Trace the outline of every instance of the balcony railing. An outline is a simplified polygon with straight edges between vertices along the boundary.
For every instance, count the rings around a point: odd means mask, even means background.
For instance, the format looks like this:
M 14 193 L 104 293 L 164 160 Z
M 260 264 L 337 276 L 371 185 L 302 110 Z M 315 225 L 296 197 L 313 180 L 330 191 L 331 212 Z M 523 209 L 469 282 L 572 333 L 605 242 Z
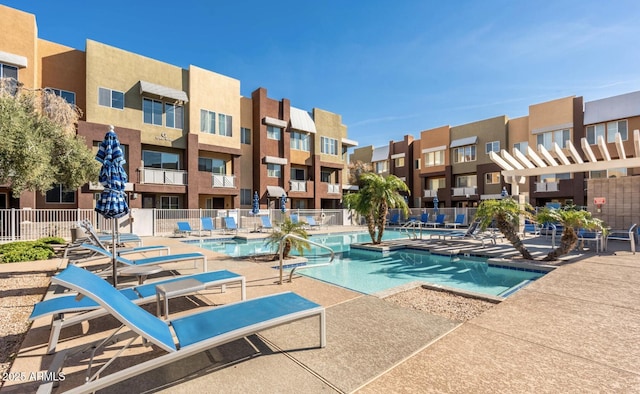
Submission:
M 213 176 L 212 174 L 212 186 L 215 188 L 234 188 L 235 186 L 235 176 L 233 175 L 218 175 L 214 174 Z
M 187 172 L 179 170 L 168 170 L 148 168 L 144 168 L 142 175 L 142 183 L 151 184 L 183 185 L 187 185 Z
M 455 196 L 466 196 L 473 195 L 477 194 L 477 188 L 475 187 L 459 187 L 457 188 L 452 188 L 452 195 Z
M 536 192 L 555 192 L 559 191 L 559 187 L 558 182 L 538 182 L 534 185 L 536 185 Z
M 293 192 L 307 192 L 306 181 L 292 180 L 291 180 L 290 183 L 290 191 Z
M 341 194 L 340 185 L 341 184 L 327 184 L 328 189 L 328 193 L 337 194 Z
M 431 197 L 435 197 L 437 194 L 437 189 L 432 190 L 430 189 L 424 189 L 424 197 L 426 198 Z

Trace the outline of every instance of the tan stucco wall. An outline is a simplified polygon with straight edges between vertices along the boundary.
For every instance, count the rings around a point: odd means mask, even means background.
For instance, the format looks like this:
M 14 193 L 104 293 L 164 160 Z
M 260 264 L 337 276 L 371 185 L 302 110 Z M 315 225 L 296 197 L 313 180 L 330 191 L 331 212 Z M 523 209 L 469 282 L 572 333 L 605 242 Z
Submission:
M 513 144 L 521 142 L 529 142 L 529 117 L 527 116 L 517 118 L 510 119 L 508 123 L 508 146 L 504 147 L 509 153 L 513 153 Z
M 147 124 L 143 123 L 142 102 L 143 98 L 140 93 L 139 82 L 141 80 L 183 91 L 188 91 L 184 75 L 184 70 L 178 67 L 87 39 L 86 51 L 87 87 L 87 100 L 86 117 L 88 121 L 105 124 L 109 124 L 141 130 L 142 143 L 185 149 L 186 141 L 183 130 Z M 121 91 L 125 93 L 125 109 L 121 110 L 98 105 L 98 91 L 99 87 Z M 188 111 L 185 107 L 185 119 Z
M 477 136 L 476 157 L 476 161 L 464 163 L 452 163 L 452 168 L 453 174 L 460 174 L 477 172 L 476 166 L 483 164 L 489 164 L 493 163 L 486 152 L 486 143 L 494 141 L 500 141 L 500 148 L 503 149 L 506 145 L 507 131 L 506 133 L 507 117 L 503 115 L 498 117 L 488 119 L 457 126 L 451 128 L 451 141 L 466 137 Z
M 2 28 L 2 37 L 0 40 L 0 51 L 16 55 L 27 57 L 27 67 L 18 69 L 18 80 L 23 83 L 25 88 L 33 89 L 40 86 L 39 79 L 39 63 L 37 60 L 37 28 L 35 19 L 35 15 L 26 13 L 0 4 L 0 25 Z
M 342 157 L 342 138 L 347 138 L 347 127 L 342 122 L 341 116 L 337 114 L 326 111 L 317 108 L 313 108 L 313 117 L 316 127 L 317 132 L 313 139 L 313 143 L 315 150 L 315 154 L 319 155 L 321 161 L 336 163 L 344 163 Z M 327 137 L 336 139 L 338 143 L 337 146 L 337 156 L 321 153 L 321 137 Z
M 451 153 L 449 147 L 451 138 L 450 135 L 450 128 L 449 125 L 422 131 L 420 139 L 420 148 L 421 168 L 420 173 L 425 174 L 444 171 L 446 166 L 450 164 L 450 157 Z M 427 149 L 441 146 L 445 146 L 445 160 L 444 165 L 438 166 L 426 167 L 424 159 L 425 154 L 421 153 L 423 149 Z
M 371 164 L 372 155 L 374 148 L 373 146 L 363 146 L 365 147 L 355 148 L 350 157 L 350 163 L 354 163 L 357 161 L 362 161 L 360 162 Z
M 575 96 L 568 97 L 554 100 L 529 106 L 529 126 L 531 131 L 557 126 L 562 127 L 562 125 L 571 124 L 573 121 L 573 101 Z
M 42 72 L 41 79 L 41 88 L 49 87 L 74 92 L 76 97 L 76 106 L 84 112 L 86 105 L 85 81 L 86 83 L 85 52 L 45 40 L 38 39 L 38 54 Z
M 240 163 L 242 176 L 240 180 L 240 189 L 254 189 L 253 182 L 253 145 L 254 141 L 253 128 L 253 115 L 252 100 L 249 98 L 241 97 L 240 102 L 240 127 L 244 127 L 252 130 L 251 145 L 243 144 L 240 145 L 242 156 Z
M 191 65 L 189 69 L 189 100 L 190 133 L 198 133 L 200 143 L 239 149 L 240 145 L 241 110 L 240 97 L 240 81 L 220 74 Z M 232 137 L 217 135 L 220 130 L 216 129 L 216 134 L 200 133 L 200 112 L 203 109 L 219 114 L 232 115 Z M 218 123 L 216 118 L 216 128 Z

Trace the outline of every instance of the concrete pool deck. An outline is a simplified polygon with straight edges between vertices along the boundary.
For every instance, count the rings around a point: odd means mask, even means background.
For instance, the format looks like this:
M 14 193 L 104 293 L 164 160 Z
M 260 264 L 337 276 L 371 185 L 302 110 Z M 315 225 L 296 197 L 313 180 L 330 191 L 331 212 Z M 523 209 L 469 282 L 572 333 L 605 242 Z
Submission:
M 229 269 L 247 277 L 247 298 L 289 290 L 296 292 L 327 307 L 327 348 L 317 349 L 317 321 L 311 319 L 265 331 L 246 340 L 240 340 L 135 378 L 112 388 L 108 392 L 152 390 L 158 392 L 318 392 L 322 391 L 376 393 L 403 392 L 640 392 L 640 256 L 626 252 L 628 243 L 610 242 L 609 251 L 598 255 L 591 252 L 574 255 L 571 260 L 479 316 L 463 324 L 394 305 L 383 300 L 303 277 L 277 286 L 277 271 L 264 264 L 232 259 L 207 251 L 209 270 Z M 34 322 L 13 365 L 12 373 L 44 371 L 53 357 L 45 355 L 49 319 L 39 319 Z M 101 338 L 117 325 L 107 316 L 80 327 L 64 329 L 59 349 Z M 223 294 L 213 290 L 194 300 L 174 300 L 171 311 L 192 307 L 187 303 L 218 304 L 239 299 L 239 288 L 231 287 Z M 202 250 L 175 238 L 148 238 L 144 245 L 163 244 L 171 246 L 173 253 Z M 67 377 L 58 391 L 76 386 L 84 379 L 77 365 L 65 370 Z M 34 389 L 35 382 L 7 381 L 2 392 L 25 392 Z M 148 349 L 136 348 L 126 354 L 121 365 L 128 365 L 150 356 Z M 526 238 L 526 244 L 542 254 L 550 241 L 543 238 Z M 514 249 L 508 244 L 490 245 L 492 253 L 510 253 Z M 13 264 L 4 264 L 0 270 L 7 272 Z

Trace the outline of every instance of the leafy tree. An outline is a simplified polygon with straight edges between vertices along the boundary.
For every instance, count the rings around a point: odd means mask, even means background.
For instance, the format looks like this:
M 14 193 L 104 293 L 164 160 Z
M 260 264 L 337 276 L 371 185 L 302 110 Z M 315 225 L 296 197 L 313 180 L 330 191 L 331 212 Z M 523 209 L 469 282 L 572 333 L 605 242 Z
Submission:
M 372 168 L 371 164 L 358 160 L 354 161 L 348 165 L 349 172 L 349 183 L 353 185 L 360 185 L 360 178 L 363 173 L 371 172 Z
M 498 200 L 484 200 L 479 206 L 475 218 L 480 221 L 481 230 L 485 230 L 492 222 L 505 237 L 525 259 L 534 260 L 534 259 L 523 243 L 518 234 L 520 220 L 521 216 L 528 217 L 532 217 L 527 209 L 531 210 L 533 208 L 527 203 L 523 209 L 517 201 L 511 198 L 505 198 Z
M 381 244 L 386 222 L 386 218 L 390 208 L 400 208 L 405 214 L 408 214 L 408 207 L 404 197 L 399 193 L 403 191 L 409 193 L 409 189 L 405 182 L 394 175 L 383 177 L 377 174 L 368 172 L 360 174 L 359 185 L 359 192 L 343 196 L 347 205 L 365 218 L 370 236 L 373 244 Z
M 287 216 L 284 221 L 279 225 L 279 229 L 274 230 L 267 239 L 267 245 L 280 245 L 281 242 L 285 235 L 292 234 L 308 240 L 308 234 L 304 227 L 305 223 L 301 222 L 294 222 Z M 310 245 L 308 242 L 295 238 L 286 238 L 283 253 L 283 258 L 287 258 L 289 255 L 292 249 L 297 251 L 301 256 L 305 249 L 310 251 Z
M 536 220 L 541 223 L 549 223 L 560 224 L 564 227 L 558 247 L 547 254 L 543 261 L 555 261 L 560 256 L 567 254 L 576 247 L 578 240 L 578 235 L 575 229 L 583 228 L 589 230 L 604 230 L 604 224 L 601 219 L 593 218 L 590 212 L 576 209 L 576 206 L 568 206 L 561 209 L 543 208 L 536 216 Z
M 75 129 L 80 114 L 76 107 L 69 105 L 64 99 L 46 91 L 28 91 L 21 89 L 14 91 L 5 88 L 7 80 L 0 80 L 0 136 L 0 183 L 11 185 L 14 197 L 18 197 L 24 190 L 45 192 L 57 183 L 71 189 L 76 189 L 92 179 L 96 179 L 99 173 L 100 164 L 94 160 L 94 156 L 82 137 L 76 136 Z

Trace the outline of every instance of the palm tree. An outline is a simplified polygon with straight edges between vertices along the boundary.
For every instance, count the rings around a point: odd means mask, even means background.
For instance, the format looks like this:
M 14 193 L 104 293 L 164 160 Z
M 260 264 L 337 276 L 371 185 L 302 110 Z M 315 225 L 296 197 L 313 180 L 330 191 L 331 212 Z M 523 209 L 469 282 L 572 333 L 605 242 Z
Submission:
M 560 256 L 567 254 L 576 247 L 578 240 L 578 236 L 576 229 L 580 228 L 604 231 L 604 224 L 601 219 L 593 218 L 590 212 L 576 209 L 575 206 L 569 206 L 562 209 L 543 208 L 536 216 L 536 220 L 541 223 L 560 223 L 563 227 L 563 231 L 561 237 L 559 246 L 547 254 L 543 261 L 555 261 Z
M 280 222 L 279 229 L 274 229 L 274 230 L 267 239 L 267 245 L 271 245 L 274 244 L 279 246 L 285 235 L 292 234 L 305 239 L 308 239 L 308 234 L 304 227 L 305 223 L 301 222 L 294 222 L 287 216 L 281 224 Z M 310 251 L 310 245 L 308 242 L 295 238 L 286 238 L 283 253 L 283 258 L 287 258 L 292 249 L 296 250 L 301 256 L 305 249 Z M 275 256 L 274 259 L 279 258 L 279 256 Z
M 499 200 L 485 200 L 479 206 L 475 218 L 480 221 L 481 230 L 485 230 L 493 221 L 498 229 L 514 247 L 525 259 L 534 260 L 534 259 L 523 243 L 518 234 L 519 225 L 521 216 L 528 217 L 532 215 L 525 208 L 532 210 L 531 206 L 527 204 L 522 207 L 518 202 L 511 198 L 506 198 Z
M 359 180 L 359 190 L 357 193 L 346 195 L 344 199 L 348 207 L 354 210 L 366 219 L 369 234 L 374 245 L 381 244 L 387 215 L 390 208 L 400 208 L 406 215 L 408 212 L 408 207 L 404 198 L 399 192 L 409 192 L 408 186 L 399 178 L 394 175 L 383 177 L 377 174 L 368 172 L 361 174 Z

